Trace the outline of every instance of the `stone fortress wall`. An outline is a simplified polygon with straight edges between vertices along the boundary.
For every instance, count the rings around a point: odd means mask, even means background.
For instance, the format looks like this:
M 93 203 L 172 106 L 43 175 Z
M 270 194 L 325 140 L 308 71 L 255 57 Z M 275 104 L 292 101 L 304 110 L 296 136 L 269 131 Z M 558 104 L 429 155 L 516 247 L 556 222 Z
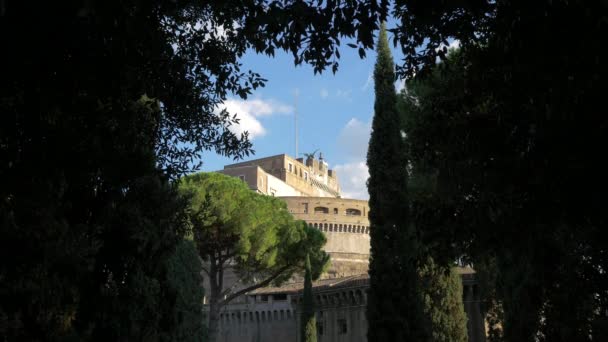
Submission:
M 275 341 L 285 341 L 300 342 L 302 292 L 303 282 L 276 287 L 261 288 L 248 294 L 244 302 L 230 305 L 222 311 L 220 318 L 221 341 L 228 342 L 250 341 L 254 342 Z M 318 338 L 318 342 L 367 342 L 366 338 L 368 326 L 365 314 L 367 302 L 367 293 L 369 286 L 369 275 L 362 275 L 318 280 L 313 283 L 313 297 L 316 313 Z M 473 269 L 461 266 L 458 271 L 462 278 L 464 307 L 467 317 L 468 342 L 485 342 L 484 314 L 481 310 L 481 302 Z
M 323 231 L 327 239 L 324 250 L 331 255 L 331 265 L 324 277 L 329 278 L 342 277 L 359 274 L 366 274 L 368 269 L 370 249 L 369 224 L 368 214 L 369 208 L 367 201 L 361 200 L 323 197 L 281 197 L 287 204 L 289 211 L 296 219 L 303 220 L 313 227 Z

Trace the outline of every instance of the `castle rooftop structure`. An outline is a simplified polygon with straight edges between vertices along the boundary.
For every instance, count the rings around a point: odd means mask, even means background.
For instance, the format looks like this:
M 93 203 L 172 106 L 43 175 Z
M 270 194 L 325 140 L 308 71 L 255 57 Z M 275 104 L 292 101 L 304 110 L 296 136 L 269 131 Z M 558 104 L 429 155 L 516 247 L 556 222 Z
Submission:
M 328 164 L 324 161 L 321 154 L 318 160 L 311 156 L 304 158 L 294 158 L 285 154 L 278 155 L 227 165 L 219 172 L 231 176 L 240 178 L 248 184 L 251 189 L 259 193 L 278 197 L 291 196 L 334 197 L 340 197 L 340 189 L 338 179 L 335 171 L 328 168 Z

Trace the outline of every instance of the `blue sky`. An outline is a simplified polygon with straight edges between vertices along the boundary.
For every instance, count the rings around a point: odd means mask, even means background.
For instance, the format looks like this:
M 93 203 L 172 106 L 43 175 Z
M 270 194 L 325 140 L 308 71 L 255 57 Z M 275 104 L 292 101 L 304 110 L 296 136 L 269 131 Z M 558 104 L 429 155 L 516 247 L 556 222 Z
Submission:
M 244 68 L 260 73 L 268 81 L 265 87 L 257 90 L 245 101 L 235 97 L 229 99 L 226 103 L 227 110 L 241 118 L 241 125 L 237 130 L 249 130 L 256 154 L 246 160 L 284 153 L 295 156 L 294 111 L 297 97 L 299 155 L 319 149 L 330 166 L 337 171 L 344 197 L 362 199 L 368 198 L 365 182 L 368 176 L 365 162 L 374 102 L 373 69 L 376 57 L 375 51 L 368 50 L 366 59 L 360 59 L 356 49 L 348 48 L 345 40 L 340 51 L 341 55 L 339 71 L 334 75 L 329 70 L 315 76 L 311 67 L 307 65 L 295 67 L 292 56 L 284 53 L 279 53 L 273 58 L 253 53 L 246 54 L 242 61 Z M 213 171 L 222 169 L 225 164 L 235 163 L 232 159 L 219 156 L 212 152 L 207 152 L 203 157 L 203 171 Z M 394 49 L 393 54 L 397 62 L 401 58 Z M 396 82 L 397 89 L 403 83 Z

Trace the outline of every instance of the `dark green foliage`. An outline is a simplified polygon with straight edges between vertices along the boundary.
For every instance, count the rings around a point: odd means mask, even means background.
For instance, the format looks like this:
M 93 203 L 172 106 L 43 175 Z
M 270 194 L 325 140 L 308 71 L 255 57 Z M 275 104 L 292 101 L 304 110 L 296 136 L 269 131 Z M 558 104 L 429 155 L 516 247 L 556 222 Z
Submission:
M 429 167 L 425 160 L 419 159 L 409 139 L 405 138 L 405 149 L 410 156 L 408 167 L 408 184 L 409 202 L 411 209 L 410 224 L 415 227 L 417 235 L 422 238 L 424 249 L 420 252 L 426 254 L 426 260 L 420 264 L 419 271 L 425 313 L 430 321 L 430 328 L 433 341 L 467 341 L 467 319 L 464 311 L 462 286 L 460 276 L 454 270 L 452 265 L 457 256 L 458 249 L 454 248 L 452 237 L 457 233 L 445 226 L 442 215 L 446 215 L 437 198 L 437 176 L 436 171 Z M 422 96 L 426 90 L 425 84 L 409 82 L 407 91 L 400 94 L 397 107 L 401 117 L 403 130 L 410 136 L 418 129 L 416 118 L 413 114 L 419 104 L 414 96 Z
M 432 341 L 437 342 L 467 342 L 467 318 L 464 310 L 463 301 L 463 290 L 461 277 L 454 268 L 444 267 L 436 264 L 429 258 L 425 264 L 420 268 L 420 276 L 422 284 L 424 299 L 424 306 L 425 314 L 430 318 L 431 324 Z
M 173 296 L 175 296 L 173 312 L 174 311 L 173 322 L 178 328 L 171 332 L 171 335 L 167 336 L 166 341 L 175 341 L 194 342 L 205 341 L 204 321 L 203 312 L 203 302 L 204 290 L 202 284 L 203 280 L 202 275 L 202 264 L 197 251 L 195 243 L 190 239 L 186 239 L 177 245 L 175 252 L 167 261 L 167 272 L 168 284 Z
M 431 68 L 409 83 L 404 96 L 413 114 L 411 124 L 406 126 L 412 159 L 415 164 L 423 165 L 433 178 L 431 183 L 435 189 L 427 204 L 421 203 L 416 211 L 436 228 L 434 243 L 450 254 L 463 254 L 486 274 L 494 272 L 493 276 L 485 277 L 487 308 L 504 329 L 492 332 L 498 340 L 514 341 L 589 341 L 607 308 L 608 289 L 606 248 L 608 237 L 603 228 L 607 223 L 606 211 L 602 209 L 603 198 L 608 188 L 605 164 L 597 158 L 608 144 L 606 117 L 597 109 L 603 106 L 602 80 L 608 75 L 606 67 L 598 61 L 605 59 L 605 53 L 597 44 L 603 37 L 606 7 L 598 2 L 556 1 L 552 2 L 497 2 L 488 19 L 482 45 L 470 45 L 447 59 L 447 63 Z M 447 38 L 449 30 L 445 22 L 436 21 L 430 25 Z M 555 49 L 563 41 L 573 42 L 579 48 Z
M 409 215 L 406 166 L 408 162 L 401 130 L 400 117 L 396 109 L 397 99 L 394 86 L 395 77 L 393 60 L 388 45 L 386 31 L 382 29 L 379 36 L 377 49 L 378 55 L 374 72 L 375 94 L 374 115 L 367 159 L 370 176 L 368 183 L 370 214 L 371 255 L 370 260 L 370 287 L 368 299 L 367 317 L 369 324 L 368 337 L 369 341 L 396 341 L 407 340 L 424 341 L 428 339 L 427 323 L 423 313 L 417 270 L 419 247 L 413 225 L 409 224 Z
M 215 114 L 216 107 L 229 95 L 244 97 L 266 81 L 255 73 L 241 70 L 239 59 L 249 47 L 272 56 L 275 48 L 291 50 L 297 63 L 310 62 L 318 72 L 329 66 L 336 69 L 338 61 L 327 62 L 336 52 L 339 36 L 356 34 L 361 46 L 372 46 L 372 31 L 380 13 L 386 17 L 386 8 L 361 3 L 339 16 L 328 16 L 321 5 L 247 3 L 228 1 L 82 1 L 33 3 L 0 0 L 0 106 L 0 330 L 0 340 L 152 340 L 180 333 L 174 311 L 175 289 L 168 285 L 166 264 L 183 237 L 182 204 L 167 181 L 197 167 L 202 150 L 212 150 L 227 156 L 241 157 L 252 152 L 247 136 L 236 137 L 227 127 L 234 119 L 226 113 Z M 364 25 L 357 29 L 352 24 L 354 16 Z M 327 4 L 330 13 L 340 4 Z M 304 24 L 314 19 L 315 26 Z
M 313 316 L 313 318 L 308 320 L 305 327 L 305 333 L 303 341 L 310 342 L 316 342 L 317 340 L 317 333 L 316 320 Z
M 322 232 L 308 226 L 304 221 L 296 221 L 289 212 L 284 201 L 275 197 L 261 195 L 254 192 L 240 179 L 217 173 L 200 173 L 182 177 L 179 186 L 181 192 L 190 198 L 190 208 L 187 214 L 189 226 L 192 231 L 199 254 L 204 262 L 204 270 L 210 282 L 209 294 L 209 341 L 217 340 L 220 308 L 236 298 L 260 287 L 272 284 L 279 285 L 291 278 L 294 273 L 303 271 L 308 257 L 312 266 L 311 275 L 314 279 L 319 276 L 328 262 L 329 256 L 321 249 L 326 241 Z M 240 284 L 237 288 L 225 281 L 227 272 L 233 272 Z
M 311 265 L 309 255 L 306 256 L 305 271 L 304 284 L 301 314 L 301 341 L 306 342 L 317 342 L 316 319 L 313 292 Z

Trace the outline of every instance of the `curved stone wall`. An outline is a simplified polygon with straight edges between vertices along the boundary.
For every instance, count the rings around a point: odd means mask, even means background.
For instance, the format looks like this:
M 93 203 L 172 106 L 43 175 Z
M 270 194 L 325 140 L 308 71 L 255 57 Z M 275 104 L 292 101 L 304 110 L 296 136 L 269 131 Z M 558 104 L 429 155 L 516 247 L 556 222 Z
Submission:
M 369 225 L 368 213 L 369 209 L 367 201 L 351 199 L 319 197 L 281 197 L 287 204 L 289 210 L 296 219 L 304 220 L 311 226 L 324 232 L 327 240 L 324 250 L 331 255 L 331 265 L 325 277 L 342 277 L 351 275 L 367 273 L 368 268 L 370 248 Z

